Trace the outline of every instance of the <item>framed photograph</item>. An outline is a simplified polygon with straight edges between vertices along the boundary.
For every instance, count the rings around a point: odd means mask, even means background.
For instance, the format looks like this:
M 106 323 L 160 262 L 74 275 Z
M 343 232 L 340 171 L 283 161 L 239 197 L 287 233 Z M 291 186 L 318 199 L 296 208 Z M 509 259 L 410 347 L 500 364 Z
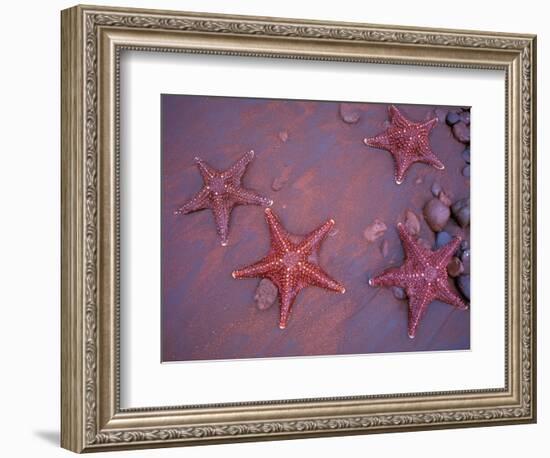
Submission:
M 536 422 L 536 194 L 535 190 L 536 36 L 528 35 L 83 6 L 62 11 L 62 447 L 78 452 L 519 423 Z

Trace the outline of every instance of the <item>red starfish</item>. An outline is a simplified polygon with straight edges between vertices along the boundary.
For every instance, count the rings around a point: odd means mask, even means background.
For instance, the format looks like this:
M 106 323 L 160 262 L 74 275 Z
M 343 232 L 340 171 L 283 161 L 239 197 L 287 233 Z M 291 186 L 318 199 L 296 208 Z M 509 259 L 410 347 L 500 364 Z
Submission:
M 232 273 L 233 278 L 251 278 L 258 277 L 270 279 L 278 288 L 280 299 L 280 318 L 279 325 L 280 329 L 285 329 L 291 310 L 292 306 L 298 293 L 304 288 L 311 285 L 338 292 L 344 293 L 345 289 L 341 284 L 334 280 L 317 265 L 313 259 L 322 242 L 334 224 L 334 220 L 330 219 L 309 234 L 300 243 L 294 243 L 291 239 L 297 237 L 288 233 L 283 227 L 278 219 L 268 207 L 265 213 L 271 236 L 271 248 L 267 256 L 255 263 Z
M 241 186 L 241 180 L 248 165 L 254 157 L 254 150 L 246 153 L 226 171 L 219 171 L 213 168 L 199 158 L 195 158 L 196 164 L 203 178 L 204 186 L 196 195 L 173 213 L 177 215 L 189 213 L 209 208 L 213 211 L 217 231 L 221 239 L 221 246 L 227 246 L 230 214 L 235 205 L 242 205 L 251 204 L 269 206 L 273 204 L 272 200 L 261 196 Z
M 364 143 L 369 146 L 389 151 L 394 157 L 396 163 L 395 174 L 395 180 L 397 184 L 401 184 L 404 180 L 404 176 L 409 167 L 416 162 L 422 162 L 431 165 L 440 170 L 444 169 L 444 165 L 437 157 L 432 150 L 428 138 L 429 132 L 437 123 L 437 117 L 424 122 L 416 123 L 405 118 L 395 106 L 389 105 L 389 112 L 391 124 L 385 132 L 375 136 L 364 138 Z
M 402 241 L 405 253 L 405 262 L 400 267 L 387 269 L 380 275 L 369 280 L 370 286 L 399 286 L 404 288 L 409 299 L 408 332 L 410 338 L 414 338 L 418 324 L 431 302 L 437 300 L 450 304 L 460 309 L 467 309 L 467 305 L 450 287 L 447 275 L 447 265 L 460 244 L 462 238 L 454 237 L 452 241 L 435 251 L 425 248 L 414 239 L 406 230 L 400 222 L 397 227 Z

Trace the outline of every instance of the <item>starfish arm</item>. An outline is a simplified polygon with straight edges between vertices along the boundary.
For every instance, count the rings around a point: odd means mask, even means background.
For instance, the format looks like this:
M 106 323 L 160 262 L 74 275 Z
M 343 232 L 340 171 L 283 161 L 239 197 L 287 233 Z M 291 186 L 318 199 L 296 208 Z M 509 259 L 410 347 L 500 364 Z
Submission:
M 440 248 L 436 251 L 432 253 L 431 258 L 431 262 L 438 268 L 444 268 L 445 270 L 450 261 L 457 250 L 461 242 L 461 237 L 454 237 L 450 242 Z
M 247 152 L 238 160 L 227 170 L 223 173 L 223 177 L 227 179 L 227 178 L 231 178 L 235 181 L 239 182 L 241 179 L 248 165 L 252 160 L 254 156 L 254 152 L 255 151 L 251 150 Z
M 292 247 L 292 243 L 290 242 L 289 235 L 273 212 L 270 208 L 265 208 L 265 216 L 269 227 L 272 243 L 278 251 L 288 251 Z
M 232 207 L 233 207 L 233 203 L 229 201 L 222 196 L 215 196 L 212 200 L 212 208 L 214 216 L 216 228 L 217 232 L 221 239 L 221 245 L 226 246 L 228 242 L 228 238 L 229 220 Z
M 365 137 L 362 141 L 368 146 L 376 148 L 388 150 L 390 147 L 390 143 L 388 137 L 385 132 L 381 134 L 371 137 Z
M 331 290 L 336 292 L 345 293 L 345 287 L 341 284 L 332 278 L 318 266 L 311 263 L 307 262 L 300 265 L 300 269 L 306 280 L 307 284 Z
M 421 124 L 420 126 L 423 131 L 427 134 L 436 126 L 438 122 L 438 118 L 436 117 L 430 119 L 429 120 L 422 123 Z
M 240 204 L 249 205 L 249 204 L 265 206 L 271 206 L 274 202 L 270 199 L 262 196 L 258 194 L 251 190 L 243 188 L 237 189 L 230 189 L 229 193 L 236 203 Z
M 294 283 L 291 276 L 288 273 L 278 284 L 280 299 L 280 306 L 279 329 L 285 329 L 287 325 L 288 320 L 290 316 L 291 310 L 297 296 L 299 289 Z
M 452 290 L 447 279 L 442 279 L 438 281 L 438 290 L 435 298 L 440 301 L 455 306 L 456 308 L 464 310 L 468 308 L 466 304 L 458 294 Z
M 393 267 L 386 270 L 379 275 L 371 278 L 369 281 L 369 285 L 374 287 L 383 286 L 404 286 L 403 277 L 403 272 L 401 268 L 397 268 Z
M 205 183 L 208 183 L 211 178 L 217 173 L 217 171 L 200 158 L 196 157 L 195 160 L 198 169 Z
M 182 214 L 186 214 L 207 208 L 209 205 L 209 192 L 207 188 L 203 187 L 197 194 L 184 204 L 175 210 L 173 213 L 177 215 Z
M 424 315 L 430 302 L 434 300 L 432 298 L 428 288 L 424 288 L 413 293 L 410 291 L 406 291 L 409 298 L 408 315 L 408 334 L 410 338 L 415 338 L 417 328 L 421 319 Z
M 401 155 L 396 152 L 392 152 L 395 158 L 395 171 L 394 176 L 397 184 L 402 184 L 404 180 L 406 172 L 409 168 L 415 161 L 415 159 L 410 157 Z
M 317 248 L 322 241 L 328 234 L 332 227 L 334 226 L 335 222 L 333 219 L 330 219 L 322 225 L 313 231 L 308 234 L 304 239 L 297 247 L 301 252 L 306 253 L 310 253 L 316 248 Z
M 277 258 L 272 256 L 268 256 L 249 266 L 233 271 L 232 276 L 237 279 L 248 278 L 264 277 L 268 273 L 276 271 L 280 268 L 280 264 Z
M 430 165 L 442 171 L 445 167 L 441 161 L 433 152 L 430 146 L 427 138 L 421 141 L 419 148 L 421 155 L 420 161 Z
M 407 128 L 411 126 L 411 123 L 405 118 L 397 107 L 393 105 L 390 105 L 388 109 L 389 114 L 392 124 L 400 128 Z
M 413 237 L 407 230 L 402 223 L 397 223 L 398 230 L 403 246 L 405 254 L 405 259 L 412 259 L 418 261 L 426 260 L 432 253 L 431 251 L 423 248 Z

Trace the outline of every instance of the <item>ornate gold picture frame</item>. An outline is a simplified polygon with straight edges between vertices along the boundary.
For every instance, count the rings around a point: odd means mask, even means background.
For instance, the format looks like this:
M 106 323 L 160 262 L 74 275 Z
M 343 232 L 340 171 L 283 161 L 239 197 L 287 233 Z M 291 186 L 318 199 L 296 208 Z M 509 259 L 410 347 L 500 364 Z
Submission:
M 536 259 L 536 36 L 530 35 L 388 26 L 86 6 L 78 6 L 62 11 L 62 327 L 61 446 L 76 452 L 82 452 L 258 440 L 266 440 L 535 422 L 536 418 Z M 504 387 L 457 391 L 351 396 L 342 391 L 341 397 L 126 409 L 120 404 L 119 191 L 120 54 L 125 50 L 165 53 L 189 53 L 404 65 L 497 70 L 505 72 L 505 188 L 502 195 L 505 202 L 505 336 Z

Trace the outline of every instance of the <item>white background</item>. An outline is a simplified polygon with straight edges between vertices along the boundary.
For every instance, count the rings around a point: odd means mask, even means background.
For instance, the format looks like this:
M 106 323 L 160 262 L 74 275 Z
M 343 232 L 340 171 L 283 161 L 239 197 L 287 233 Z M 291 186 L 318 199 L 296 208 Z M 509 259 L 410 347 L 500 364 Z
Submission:
M 0 341 L 2 350 L 1 407 L 0 420 L 3 432 L 3 456 L 69 456 L 69 452 L 58 449 L 59 399 L 59 45 L 59 10 L 72 4 L 53 0 L 48 2 L 27 2 L 22 6 L 3 6 L 2 47 L 0 149 L 2 160 L 0 168 L 0 190 L 3 216 L 1 229 L 2 253 Z M 543 210 L 543 203 L 549 196 L 541 178 L 550 171 L 544 152 L 548 147 L 542 128 L 548 121 L 549 96 L 542 82 L 548 78 L 548 59 L 545 55 L 545 42 L 550 39 L 543 2 L 480 2 L 463 0 L 459 2 L 415 2 L 403 1 L 364 3 L 351 0 L 335 2 L 309 2 L 283 1 L 264 3 L 249 1 L 117 1 L 120 5 L 365 22 L 538 33 L 539 125 L 539 260 L 539 404 L 539 424 L 531 425 L 335 438 L 269 443 L 236 444 L 220 446 L 120 453 L 129 456 L 180 456 L 211 457 L 223 454 L 238 454 L 243 457 L 312 454 L 323 456 L 432 456 L 444 454 L 448 457 L 476 456 L 489 452 L 497 456 L 543 456 L 542 446 L 547 447 L 550 421 L 547 414 L 548 400 L 545 391 L 548 357 L 546 332 L 550 329 L 549 314 L 545 309 L 544 277 L 548 275 L 548 266 L 543 257 L 549 255 L 542 233 L 548 226 L 548 215 Z
M 496 388 L 504 387 L 504 224 L 491 228 L 491 221 L 504 222 L 504 72 L 479 70 L 355 64 L 351 63 L 317 62 L 172 54 L 161 55 L 139 52 L 122 57 L 121 196 L 122 206 L 121 269 L 121 406 L 138 407 L 342 396 Z M 472 266 L 471 351 L 399 353 L 345 356 L 286 358 L 159 364 L 160 346 L 160 219 L 149 216 L 160 214 L 160 93 L 176 93 L 262 97 L 413 103 L 472 106 L 472 138 L 474 161 L 472 180 L 472 211 L 471 246 L 475 254 Z M 232 78 L 219 78 L 229 67 Z M 490 169 L 494 171 L 489 182 L 483 172 Z M 281 379 L 281 374 L 294 374 L 291 380 Z M 479 280 L 479 272 L 484 272 L 482 285 Z M 356 373 L 366 373 L 369 377 L 357 377 Z M 492 270 L 486 269 L 488 259 Z

